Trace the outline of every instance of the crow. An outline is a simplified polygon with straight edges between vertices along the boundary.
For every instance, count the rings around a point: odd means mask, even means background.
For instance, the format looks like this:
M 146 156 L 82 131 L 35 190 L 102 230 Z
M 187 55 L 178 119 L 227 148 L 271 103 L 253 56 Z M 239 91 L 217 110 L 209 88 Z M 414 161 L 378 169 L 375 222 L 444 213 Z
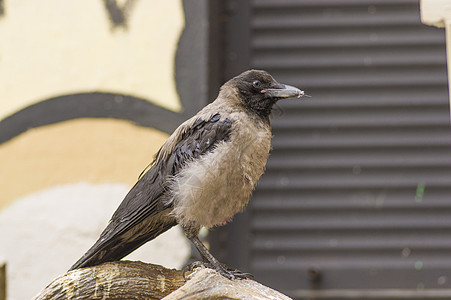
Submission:
M 238 270 L 229 269 L 215 258 L 198 238 L 198 234 L 202 226 L 209 228 L 224 225 L 246 206 L 257 182 L 264 172 L 266 163 L 271 147 L 271 130 L 269 117 L 274 104 L 280 99 L 304 96 L 304 92 L 294 87 L 278 83 L 268 72 L 260 70 L 249 70 L 227 81 L 221 88 L 217 99 L 206 106 L 194 116 L 181 124 L 167 140 L 156 154 L 153 162 L 145 170 L 114 213 L 109 223 L 93 246 L 72 266 L 70 270 L 119 260 L 172 227 L 180 224 L 187 238 L 191 240 L 200 253 L 206 265 L 216 270 L 225 277 L 231 279 L 248 277 Z

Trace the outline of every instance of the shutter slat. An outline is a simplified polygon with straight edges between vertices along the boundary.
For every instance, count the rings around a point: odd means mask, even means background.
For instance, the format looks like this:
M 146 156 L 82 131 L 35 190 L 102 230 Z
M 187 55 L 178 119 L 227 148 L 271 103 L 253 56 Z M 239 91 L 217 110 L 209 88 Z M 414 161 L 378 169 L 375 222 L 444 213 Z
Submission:
M 271 119 L 274 134 L 273 145 L 266 172 L 258 184 L 249 208 L 248 269 L 261 281 L 292 295 L 298 291 L 312 288 L 331 289 L 361 288 L 380 289 L 397 288 L 416 289 L 420 281 L 426 289 L 451 288 L 451 280 L 440 283 L 439 276 L 451 277 L 451 199 L 451 133 L 449 121 L 445 37 L 444 31 L 424 26 L 419 19 L 418 0 L 252 0 L 250 4 L 250 18 L 244 21 L 249 27 L 250 67 L 268 70 L 278 81 L 303 88 L 311 98 L 280 101 Z M 322 281 L 314 282 L 309 279 L 309 270 L 313 267 L 320 269 Z
M 341 7 L 339 8 L 350 6 L 364 7 L 370 5 L 382 5 L 390 7 L 393 6 L 406 5 L 410 8 L 412 8 L 413 0 L 342 0 L 338 1 L 334 0 L 305 0 L 301 1 L 297 0 L 252 0 L 253 6 L 256 8 L 270 8 L 281 7 L 285 8 L 302 7 L 311 7 L 320 8 L 324 7 L 328 8 L 333 7 Z

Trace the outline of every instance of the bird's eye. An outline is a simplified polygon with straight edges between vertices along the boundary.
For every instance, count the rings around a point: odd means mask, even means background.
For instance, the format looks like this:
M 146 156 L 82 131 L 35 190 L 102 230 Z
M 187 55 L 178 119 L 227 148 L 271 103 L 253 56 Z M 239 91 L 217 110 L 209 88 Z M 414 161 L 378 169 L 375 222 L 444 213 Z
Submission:
M 256 80 L 254 81 L 253 81 L 252 85 L 254 86 L 252 87 L 259 88 L 261 84 L 260 81 Z

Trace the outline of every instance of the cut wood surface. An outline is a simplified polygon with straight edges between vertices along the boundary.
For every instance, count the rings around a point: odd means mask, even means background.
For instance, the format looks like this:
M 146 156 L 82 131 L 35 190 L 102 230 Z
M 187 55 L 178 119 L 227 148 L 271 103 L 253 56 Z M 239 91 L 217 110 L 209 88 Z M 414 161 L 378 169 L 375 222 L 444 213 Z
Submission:
M 181 270 L 167 269 L 161 266 L 139 262 L 123 261 L 118 261 L 87 268 L 77 269 L 67 273 L 57 278 L 41 291 L 34 299 L 39 300 L 53 300 L 72 299 L 76 300 L 93 299 L 163 299 L 167 300 L 184 299 L 291 299 L 286 296 L 253 280 L 228 280 L 214 270 L 201 267 L 186 275 L 186 280 Z

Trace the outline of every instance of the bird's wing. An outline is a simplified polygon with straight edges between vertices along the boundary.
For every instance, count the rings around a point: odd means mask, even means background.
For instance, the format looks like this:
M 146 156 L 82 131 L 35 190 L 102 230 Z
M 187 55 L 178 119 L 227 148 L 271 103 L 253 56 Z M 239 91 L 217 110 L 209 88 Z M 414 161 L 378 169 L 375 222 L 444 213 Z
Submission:
M 165 210 L 170 209 L 172 204 L 161 199 L 166 191 L 169 178 L 177 174 L 187 162 L 213 150 L 219 142 L 228 140 L 230 135 L 232 123 L 229 119 L 222 119 L 219 113 L 204 118 L 194 117 L 181 125 L 160 149 L 151 167 L 138 181 L 128 193 L 113 215 L 108 225 L 101 234 L 97 242 L 88 250 L 84 256 L 72 266 L 70 270 L 82 267 L 96 265 L 108 261 L 118 260 L 127 255 L 146 242 L 177 224 L 174 218 L 162 218 L 162 214 Z M 145 232 L 136 232 L 125 238 L 126 233 L 138 227 L 143 221 L 156 223 L 150 228 L 145 226 L 141 227 Z

